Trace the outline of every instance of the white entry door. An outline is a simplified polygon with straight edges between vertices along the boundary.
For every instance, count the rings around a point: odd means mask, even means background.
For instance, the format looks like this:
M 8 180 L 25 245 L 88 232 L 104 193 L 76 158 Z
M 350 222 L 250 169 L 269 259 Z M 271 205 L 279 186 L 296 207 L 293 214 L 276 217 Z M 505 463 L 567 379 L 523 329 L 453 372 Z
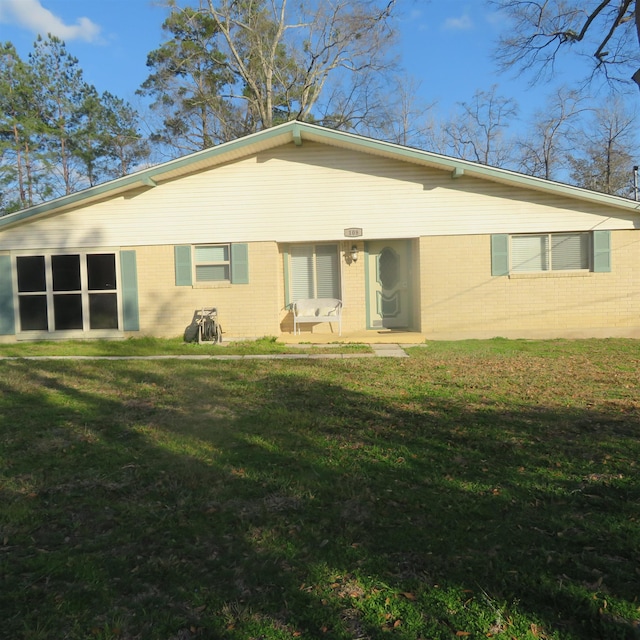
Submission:
M 390 240 L 368 242 L 368 260 L 367 267 L 368 289 L 368 314 L 370 328 L 408 328 L 410 324 L 411 287 L 410 282 L 410 245 L 408 240 Z

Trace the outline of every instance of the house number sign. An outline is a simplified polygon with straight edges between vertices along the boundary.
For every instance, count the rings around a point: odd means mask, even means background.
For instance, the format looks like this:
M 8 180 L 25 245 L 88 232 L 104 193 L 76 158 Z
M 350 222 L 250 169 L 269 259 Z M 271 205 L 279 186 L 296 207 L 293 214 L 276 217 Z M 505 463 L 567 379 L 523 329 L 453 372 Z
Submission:
M 349 238 L 353 238 L 360 237 L 363 235 L 363 229 L 361 228 L 347 228 L 345 229 L 344 230 L 344 236 Z

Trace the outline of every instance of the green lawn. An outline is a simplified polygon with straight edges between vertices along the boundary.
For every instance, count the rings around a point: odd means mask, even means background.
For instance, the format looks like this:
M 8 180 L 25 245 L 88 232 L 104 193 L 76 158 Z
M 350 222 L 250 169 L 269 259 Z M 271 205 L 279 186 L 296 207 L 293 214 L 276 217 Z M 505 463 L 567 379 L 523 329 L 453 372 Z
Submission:
M 71 356 L 90 357 L 94 356 L 107 357 L 138 357 L 164 355 L 171 356 L 205 356 L 283 354 L 372 352 L 368 345 L 354 344 L 342 344 L 322 345 L 302 344 L 298 346 L 288 346 L 272 337 L 266 337 L 258 340 L 226 341 L 220 344 L 206 342 L 202 344 L 195 342 L 186 343 L 182 338 L 164 339 L 147 337 L 122 340 L 49 341 L 39 341 L 19 343 L 0 343 L 0 357 L 48 357 Z
M 187 361 L 0 360 L 0 638 L 55 639 L 274 639 L 455 638 L 630 639 L 640 637 L 640 342 L 620 341 L 493 341 L 432 344 L 410 350 L 411 359 Z

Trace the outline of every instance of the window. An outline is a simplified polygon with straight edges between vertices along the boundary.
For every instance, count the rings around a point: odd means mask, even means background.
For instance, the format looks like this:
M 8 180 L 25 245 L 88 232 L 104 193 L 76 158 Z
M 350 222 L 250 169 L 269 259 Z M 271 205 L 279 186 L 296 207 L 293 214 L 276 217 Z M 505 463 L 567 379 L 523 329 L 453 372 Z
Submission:
M 491 237 L 491 263 L 492 275 L 497 276 L 525 273 L 582 271 L 611 272 L 611 235 L 609 230 L 598 230 L 591 232 L 571 232 L 536 234 L 496 234 Z
M 578 270 L 584 270 L 589 269 L 590 241 L 588 233 L 561 233 L 556 234 L 520 235 L 511 236 L 511 272 Z
M 85 253 L 52 255 L 18 256 L 16 260 L 18 299 L 18 316 L 21 331 L 61 331 L 76 330 L 117 329 L 119 325 L 117 280 L 116 273 L 116 257 L 114 253 Z
M 245 243 L 224 244 L 178 245 L 174 246 L 175 273 L 175 286 L 213 287 L 231 284 L 249 284 L 249 245 Z
M 340 275 L 338 246 L 334 244 L 324 245 L 292 245 L 289 250 L 290 264 L 290 290 L 291 300 L 298 300 L 308 298 L 340 298 Z
M 226 281 L 230 281 L 230 256 L 229 245 L 195 245 L 194 250 L 195 276 L 196 283 Z

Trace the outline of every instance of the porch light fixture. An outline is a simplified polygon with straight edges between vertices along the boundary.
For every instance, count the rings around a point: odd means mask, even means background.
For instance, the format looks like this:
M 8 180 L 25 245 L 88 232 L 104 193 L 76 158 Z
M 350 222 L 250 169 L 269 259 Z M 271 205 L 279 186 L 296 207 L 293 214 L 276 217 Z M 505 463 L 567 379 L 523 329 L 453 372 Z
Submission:
M 359 253 L 358 254 L 358 249 L 356 245 L 352 245 L 350 252 L 350 257 L 353 262 L 357 262 Z

